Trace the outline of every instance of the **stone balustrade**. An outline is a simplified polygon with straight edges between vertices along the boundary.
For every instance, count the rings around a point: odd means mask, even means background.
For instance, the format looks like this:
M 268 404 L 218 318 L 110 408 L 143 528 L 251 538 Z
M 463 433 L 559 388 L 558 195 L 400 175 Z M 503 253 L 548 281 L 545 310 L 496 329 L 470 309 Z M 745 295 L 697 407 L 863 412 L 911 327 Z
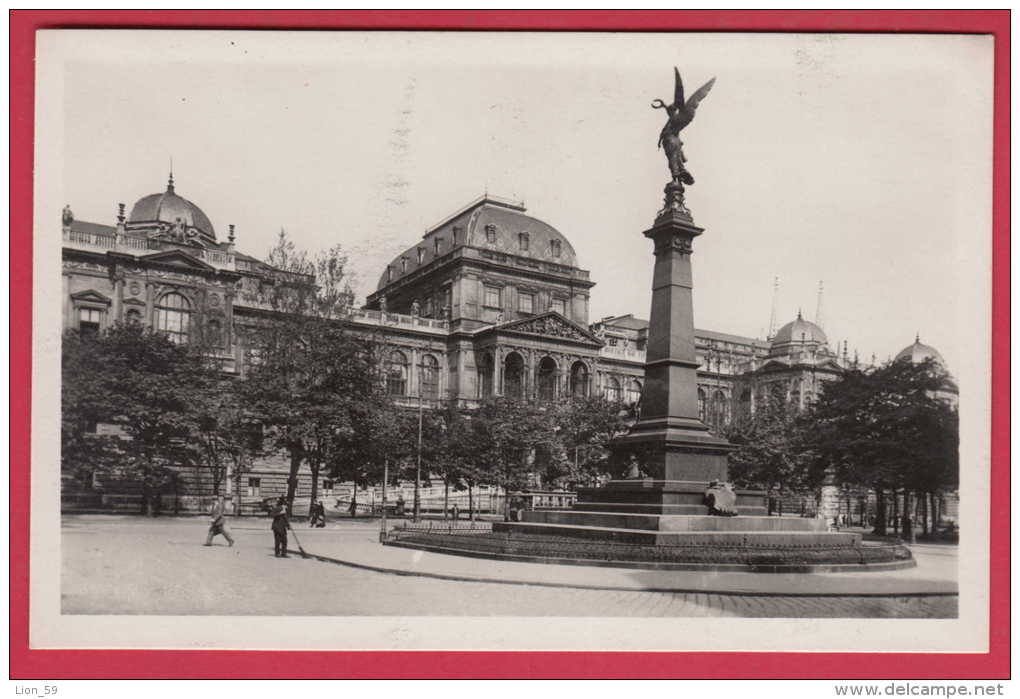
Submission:
M 599 351 L 600 357 L 644 363 L 646 359 L 646 351 L 632 348 L 627 348 L 616 346 L 605 345 Z
M 173 244 L 163 241 L 127 235 L 120 233 L 108 233 L 89 232 L 66 229 L 63 232 L 63 242 L 66 247 L 104 251 L 114 251 L 137 255 L 176 248 Z M 199 259 L 218 269 L 235 269 L 235 257 L 233 253 L 217 250 L 190 246 L 182 249 L 188 254 Z

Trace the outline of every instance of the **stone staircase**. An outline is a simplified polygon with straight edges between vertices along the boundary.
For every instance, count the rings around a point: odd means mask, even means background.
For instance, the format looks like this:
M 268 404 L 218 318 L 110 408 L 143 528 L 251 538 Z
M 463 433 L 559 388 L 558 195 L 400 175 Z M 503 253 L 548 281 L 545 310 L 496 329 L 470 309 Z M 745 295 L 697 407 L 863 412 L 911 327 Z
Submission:
M 671 546 L 770 547 L 837 547 L 856 546 L 861 543 L 861 534 L 828 531 L 824 519 L 767 516 L 763 493 L 756 491 L 737 491 L 739 516 L 712 516 L 703 501 L 707 483 L 692 481 L 669 481 L 644 479 L 613 481 L 601 488 L 581 489 L 578 501 L 570 510 L 541 510 L 525 511 L 521 522 L 495 522 L 493 531 L 517 534 L 593 539 L 624 543 Z

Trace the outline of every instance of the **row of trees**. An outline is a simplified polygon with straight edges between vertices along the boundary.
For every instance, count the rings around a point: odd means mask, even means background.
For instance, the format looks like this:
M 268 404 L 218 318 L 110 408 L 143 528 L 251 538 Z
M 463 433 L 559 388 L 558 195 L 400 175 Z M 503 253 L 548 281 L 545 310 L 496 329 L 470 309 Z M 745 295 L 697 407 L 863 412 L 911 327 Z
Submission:
M 292 507 L 301 471 L 310 474 L 314 501 L 322 476 L 366 485 L 380 482 L 387 468 L 394 479 L 413 477 L 419 457 L 425 479 L 438 478 L 450 490 L 486 484 L 512 489 L 539 482 L 568 486 L 594 481 L 607 468 L 606 442 L 625 428 L 621 406 L 594 397 L 547 404 L 495 399 L 469 411 L 455 405 L 421 412 L 397 407 L 385 391 L 382 359 L 386 351 L 384 338 L 353 330 L 346 322 L 353 299 L 348 282 L 347 259 L 338 247 L 313 258 L 299 250 L 282 234 L 267 261 L 276 271 L 267 295 L 268 308 L 250 327 L 238 328 L 249 351 L 244 378 L 226 378 L 212 351 L 196 335 L 189 344 L 176 344 L 163 334 L 135 325 L 116 325 L 95 337 L 69 332 L 63 342 L 63 464 L 65 472 L 85 481 L 95 473 L 139 484 L 147 512 L 154 512 L 161 493 L 188 472 L 199 474 L 215 494 L 222 491 L 228 473 L 237 479 L 234 492 L 240 492 L 241 478 L 261 456 L 283 453 L 289 460 L 287 500 Z M 416 438 L 420 418 L 422 439 L 420 456 Z M 96 425 L 117 425 L 116 429 L 95 431 Z
M 738 447 L 731 457 L 731 478 L 741 486 L 764 488 L 774 493 L 818 491 L 823 484 L 836 484 L 848 489 L 871 490 L 877 495 L 876 530 L 883 535 L 889 522 L 888 503 L 913 494 L 920 503 L 936 502 L 936 493 L 958 487 L 959 467 L 958 445 L 959 439 L 958 416 L 955 406 L 943 398 L 949 378 L 941 366 L 931 360 L 921 363 L 897 361 L 872 369 L 851 369 L 835 380 L 823 385 L 819 398 L 802 413 L 784 402 L 768 402 L 759 406 L 753 415 L 740 418 L 730 425 L 725 436 Z

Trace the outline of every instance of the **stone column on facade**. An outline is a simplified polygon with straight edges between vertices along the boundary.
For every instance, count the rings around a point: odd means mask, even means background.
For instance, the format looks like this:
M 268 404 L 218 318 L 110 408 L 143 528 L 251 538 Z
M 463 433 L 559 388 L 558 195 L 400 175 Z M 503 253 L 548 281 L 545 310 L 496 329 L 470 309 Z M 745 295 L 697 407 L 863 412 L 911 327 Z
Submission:
M 421 386 L 419 378 L 419 364 L 421 355 L 419 348 L 413 347 L 410 350 L 409 385 L 407 389 L 407 395 L 413 397 L 421 398 Z
M 147 281 L 145 285 L 146 297 L 146 323 L 148 327 L 153 328 L 155 327 L 155 313 L 154 309 L 155 291 L 155 283 Z
M 223 335 L 222 339 L 225 351 L 228 353 L 232 350 L 234 343 L 233 312 L 233 304 L 235 293 L 232 286 L 224 291 L 223 296 L 223 304 L 224 320 Z
M 70 297 L 70 275 L 65 272 L 62 276 L 62 305 L 63 327 L 65 329 L 74 327 L 73 308 L 73 304 Z
M 115 267 L 113 271 L 112 278 L 113 285 L 112 304 L 110 311 L 110 316 L 107 320 L 107 326 L 111 326 L 114 322 L 123 320 L 123 300 L 125 283 L 124 272 Z
M 503 378 L 503 363 L 505 360 L 505 353 L 502 347 L 494 347 L 493 356 L 492 394 L 495 396 L 500 396 L 504 395 Z

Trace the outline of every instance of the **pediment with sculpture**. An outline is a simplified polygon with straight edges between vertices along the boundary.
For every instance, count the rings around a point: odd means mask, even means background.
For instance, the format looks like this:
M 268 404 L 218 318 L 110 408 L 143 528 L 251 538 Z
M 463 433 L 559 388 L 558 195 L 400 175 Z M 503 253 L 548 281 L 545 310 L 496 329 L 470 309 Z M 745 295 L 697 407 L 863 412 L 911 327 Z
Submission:
M 561 339 L 594 346 L 599 346 L 603 344 L 594 334 L 566 319 L 556 312 L 552 311 L 541 315 L 522 319 L 498 326 L 498 332 L 531 335 L 547 338 Z

